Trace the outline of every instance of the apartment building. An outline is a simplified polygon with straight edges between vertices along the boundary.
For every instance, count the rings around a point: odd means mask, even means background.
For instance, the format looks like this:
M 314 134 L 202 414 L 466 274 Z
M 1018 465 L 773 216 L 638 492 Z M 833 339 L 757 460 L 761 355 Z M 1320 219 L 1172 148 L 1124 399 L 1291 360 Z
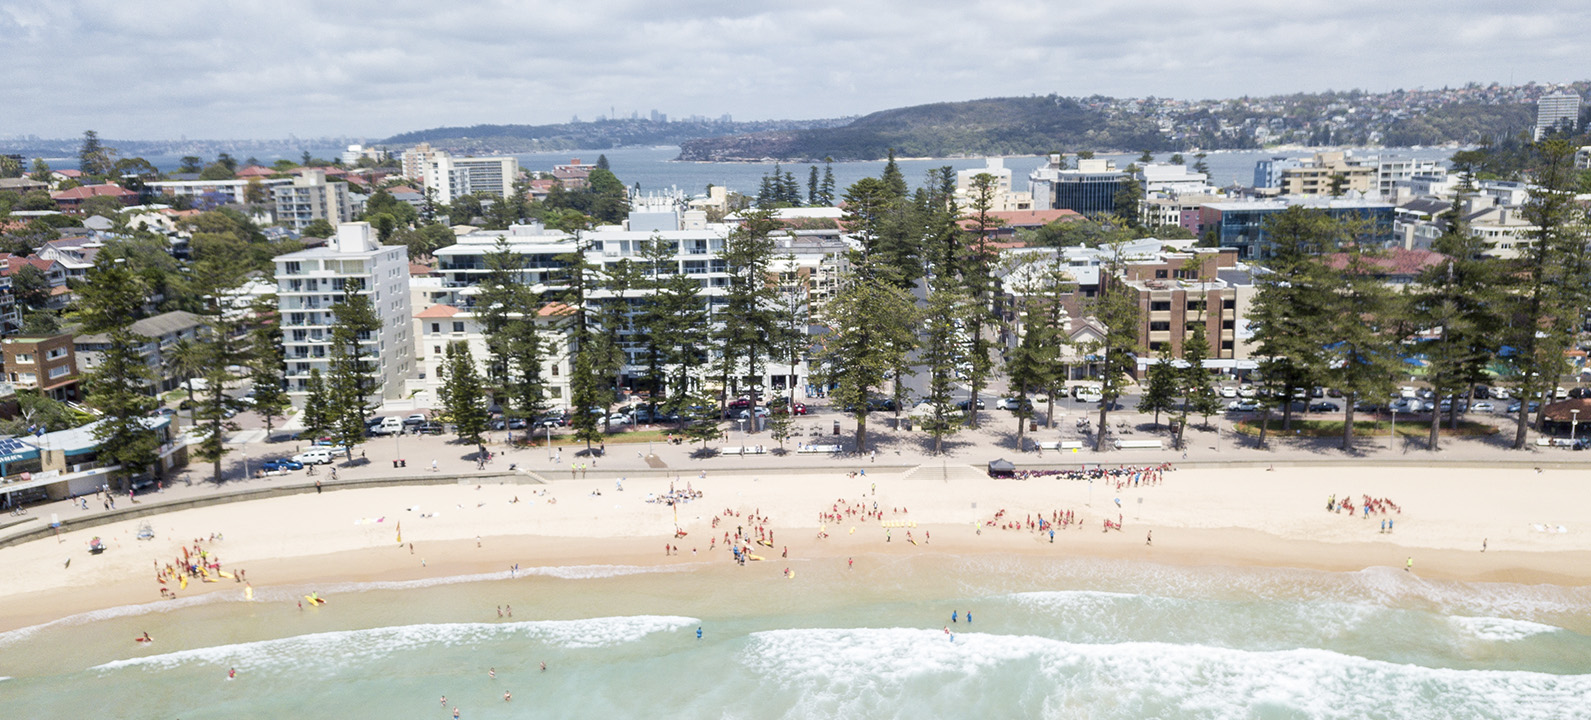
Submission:
M 483 193 L 506 197 L 514 191 L 514 185 L 519 175 L 518 159 L 509 156 L 491 157 L 466 157 L 456 158 L 443 151 L 432 151 L 429 160 L 423 164 L 421 179 L 429 190 L 435 191 L 436 202 L 449 203 L 462 196 Z
M 1560 128 L 1574 129 L 1579 117 L 1581 99 L 1579 95 L 1570 91 L 1558 91 L 1541 96 L 1538 101 L 1538 109 L 1533 138 L 1538 141 L 1549 131 Z
M 135 321 L 127 327 L 135 335 L 145 339 L 136 350 L 152 374 L 155 392 L 166 392 L 180 386 L 185 377 L 172 368 L 169 361 L 172 348 L 180 341 L 201 342 L 210 330 L 201 316 L 182 311 L 173 311 Z M 98 367 L 103 358 L 103 353 L 112 346 L 109 334 L 97 333 L 75 336 L 74 349 L 79 367 L 85 373 Z
M 556 306 L 566 255 L 582 247 L 587 261 L 608 270 L 622 263 L 643 263 L 642 249 L 655 240 L 670 250 L 662 272 L 690 277 L 699 284 L 701 301 L 711 320 L 722 307 L 729 283 L 728 266 L 722 258 L 724 244 L 735 226 L 731 223 L 707 223 L 703 212 L 686 210 L 661 200 L 651 203 L 639 202 L 624 226 L 606 226 L 584 233 L 579 246 L 573 237 L 534 224 L 514 226 L 505 231 L 477 231 L 461 235 L 455 245 L 437 249 L 439 285 L 429 290 L 441 308 L 421 310 L 421 329 L 428 332 L 434 322 L 441 339 L 469 341 L 472 348 L 485 347 L 473 318 L 479 284 L 489 272 L 486 258 L 503 246 L 519 257 L 518 281 L 543 297 L 543 309 Z M 771 280 L 794 297 L 785 298 L 801 316 L 809 318 L 836 292 L 851 244 L 835 230 L 788 231 L 775 235 L 777 246 Z M 804 360 L 793 367 L 777 362 L 762 368 L 760 377 L 747 379 L 748 383 L 776 389 L 804 386 L 810 379 L 810 371 Z M 633 330 L 623 335 L 620 344 L 626 358 L 618 379 L 623 387 L 633 387 L 646 369 L 645 339 Z M 602 290 L 589 296 L 590 303 L 636 303 L 644 289 L 616 297 Z M 425 355 L 434 355 L 446 346 L 422 335 L 416 335 Z M 560 359 L 559 373 L 568 371 L 567 359 Z M 427 385 L 435 374 L 430 365 L 426 370 Z M 453 333 L 454 322 L 459 324 L 458 336 Z M 556 324 L 556 313 L 546 322 Z M 551 366 L 545 376 L 553 378 Z M 567 348 L 562 340 L 555 347 Z
M 267 200 L 273 200 L 275 188 L 290 184 L 291 179 L 252 176 L 223 180 L 179 180 L 146 182 L 146 187 L 170 197 L 186 197 L 192 199 L 196 206 L 207 207 L 245 203 L 249 186 L 254 183 L 262 189 Z
M 1113 161 L 1092 159 L 1078 159 L 1076 169 L 1061 169 L 1062 155 L 1052 154 L 1047 164 L 1030 172 L 1029 180 L 1035 208 L 1069 209 L 1084 215 L 1093 215 L 1115 213 L 1115 194 L 1122 189 L 1126 178 L 1126 173 L 1116 171 Z
M 278 185 L 272 188 L 275 203 L 276 221 L 297 231 L 301 231 L 317 220 L 324 220 L 333 225 L 351 221 L 355 214 L 347 182 L 329 182 L 323 169 L 309 169 L 293 179 L 290 184 Z
M 1358 220 L 1367 224 L 1364 240 L 1386 246 L 1392 244 L 1395 206 L 1390 203 L 1344 198 L 1284 196 L 1279 198 L 1208 203 L 1202 205 L 1200 223 L 1206 233 L 1213 233 L 1216 245 L 1238 249 L 1240 259 L 1258 259 L 1266 256 L 1268 241 L 1266 223 L 1270 217 L 1295 205 L 1324 211 L 1333 218 Z
M 74 347 L 74 338 L 70 333 L 50 336 L 13 337 L 0 341 L 0 350 L 3 354 L 5 380 L 18 389 L 36 390 L 48 397 L 63 402 L 79 400 L 77 385 L 79 376 Z
M 338 224 L 336 236 L 325 246 L 282 255 L 274 258 L 279 320 L 282 329 L 288 387 L 295 406 L 302 407 L 311 370 L 318 369 L 323 376 L 330 376 L 331 330 L 335 322 L 333 310 L 350 286 L 368 299 L 380 326 L 360 341 L 375 367 L 373 400 L 403 397 L 405 379 L 412 371 L 414 347 L 409 289 L 409 263 L 405 247 L 379 245 L 368 222 Z
M 986 167 L 969 169 L 957 171 L 955 195 L 958 206 L 964 209 L 972 207 L 973 199 L 973 182 L 977 176 L 987 174 L 994 179 L 990 210 L 1001 212 L 1029 210 L 1033 208 L 1033 195 L 1029 192 L 1017 193 L 1012 191 L 1012 171 L 1004 166 L 1003 158 L 986 158 Z
M 1351 164 L 1344 152 L 1323 152 L 1315 154 L 1313 159 L 1298 166 L 1282 169 L 1279 186 L 1282 194 L 1315 196 L 1326 195 L 1344 195 L 1350 192 L 1365 194 L 1372 192 L 1376 183 L 1376 168 L 1372 165 Z

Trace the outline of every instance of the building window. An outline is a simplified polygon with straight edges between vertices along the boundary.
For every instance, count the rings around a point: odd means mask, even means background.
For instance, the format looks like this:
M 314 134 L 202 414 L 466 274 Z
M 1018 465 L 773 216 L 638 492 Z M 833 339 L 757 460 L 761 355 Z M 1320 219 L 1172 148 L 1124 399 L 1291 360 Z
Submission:
M 554 387 L 550 389 L 550 397 L 557 399 L 562 399 L 562 394 L 561 387 Z
M 284 264 L 285 274 L 300 274 L 302 271 L 300 262 L 295 261 L 289 261 Z
M 56 348 L 48 351 L 46 355 L 46 360 L 54 360 L 62 358 L 66 355 L 66 350 L 63 348 Z
M 435 355 L 442 355 L 442 346 L 438 345 L 433 346 L 433 351 Z
M 48 373 L 49 379 L 56 379 L 67 375 L 71 373 L 71 369 L 69 365 L 62 365 L 49 369 Z
M 26 384 L 36 382 L 36 374 L 30 372 L 18 373 L 19 382 Z
M 31 353 L 19 353 L 14 356 L 14 361 L 19 364 L 30 364 L 33 362 Z
M 1167 279 L 1168 275 L 1168 271 L 1164 269 L 1157 269 L 1155 272 L 1155 279 Z
M 560 365 L 556 364 L 551 367 L 551 377 L 558 377 L 560 373 Z
M 1150 323 L 1149 331 L 1169 331 L 1170 324 L 1169 321 L 1154 321 Z
M 1231 330 L 1235 328 L 1235 321 L 1231 319 L 1227 319 L 1222 321 L 1222 330 Z
M 1151 312 L 1168 311 L 1171 309 L 1171 303 L 1168 301 L 1154 301 L 1150 303 L 1150 308 Z
M 1222 304 L 1223 309 L 1235 309 L 1235 299 L 1229 299 L 1223 299 Z
M 465 330 L 465 323 L 460 321 L 456 321 L 452 323 L 452 333 L 463 333 Z
M 1221 342 L 1221 349 L 1224 350 L 1229 351 L 1234 349 L 1234 341 L 1226 340 Z
M 1150 350 L 1157 352 L 1166 349 L 1167 343 L 1160 341 L 1150 342 Z

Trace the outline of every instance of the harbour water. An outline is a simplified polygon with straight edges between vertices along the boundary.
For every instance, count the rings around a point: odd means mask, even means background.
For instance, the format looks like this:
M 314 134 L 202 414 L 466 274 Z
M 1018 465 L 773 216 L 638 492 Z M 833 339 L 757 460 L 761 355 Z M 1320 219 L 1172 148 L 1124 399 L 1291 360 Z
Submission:
M 898 717 L 1279 718 L 1591 718 L 1591 589 L 1426 580 L 1398 570 L 1377 568 L 1351 573 L 1256 568 L 1186 567 L 1087 559 L 926 555 L 857 557 L 855 569 L 836 559 L 734 567 L 722 558 L 679 566 L 554 568 L 427 581 L 262 589 L 253 603 L 230 591 L 175 602 L 120 608 L 0 635 L 0 697 L 8 717 L 226 718 L 235 717 L 450 717 L 455 705 L 465 718 L 556 717 L 712 717 L 757 718 Z M 315 590 L 330 601 L 320 608 L 298 608 L 299 596 Z M 157 640 L 149 647 L 132 641 L 145 631 Z

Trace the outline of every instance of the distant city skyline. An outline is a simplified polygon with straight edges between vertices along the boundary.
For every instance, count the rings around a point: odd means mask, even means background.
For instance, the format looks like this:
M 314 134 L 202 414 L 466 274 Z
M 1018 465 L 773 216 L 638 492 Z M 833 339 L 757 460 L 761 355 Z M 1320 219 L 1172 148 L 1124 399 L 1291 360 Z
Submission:
M 1591 25 L 1591 6 L 1563 0 L 1508 6 L 1461 0 L 1440 6 L 1346 0 L 1262 4 L 1222 1 L 1192 5 L 1161 0 L 1129 0 L 1098 6 L 1021 2 L 882 2 L 859 4 L 818 0 L 782 9 L 748 5 L 621 1 L 573 6 L 543 2 L 485 6 L 404 1 L 335 3 L 87 2 L 47 4 L 0 0 L 0 37 L 11 65 L 11 91 L 0 107 L 0 133 L 65 139 L 95 128 L 103 137 L 158 140 L 384 136 L 443 125 L 559 123 L 602 116 L 733 117 L 740 120 L 828 118 L 925 103 L 1030 94 L 1198 99 L 1358 89 L 1376 92 L 1494 82 L 1554 84 L 1591 77 L 1591 60 L 1583 53 L 1582 29 Z

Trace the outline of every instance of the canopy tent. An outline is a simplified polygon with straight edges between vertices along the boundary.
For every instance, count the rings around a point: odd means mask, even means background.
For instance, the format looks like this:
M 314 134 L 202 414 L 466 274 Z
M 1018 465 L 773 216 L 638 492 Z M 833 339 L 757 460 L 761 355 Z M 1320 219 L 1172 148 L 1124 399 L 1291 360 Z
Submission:
M 1015 468 L 1014 464 L 1002 458 L 989 462 L 987 472 L 990 477 L 1013 477 L 1015 473 Z

